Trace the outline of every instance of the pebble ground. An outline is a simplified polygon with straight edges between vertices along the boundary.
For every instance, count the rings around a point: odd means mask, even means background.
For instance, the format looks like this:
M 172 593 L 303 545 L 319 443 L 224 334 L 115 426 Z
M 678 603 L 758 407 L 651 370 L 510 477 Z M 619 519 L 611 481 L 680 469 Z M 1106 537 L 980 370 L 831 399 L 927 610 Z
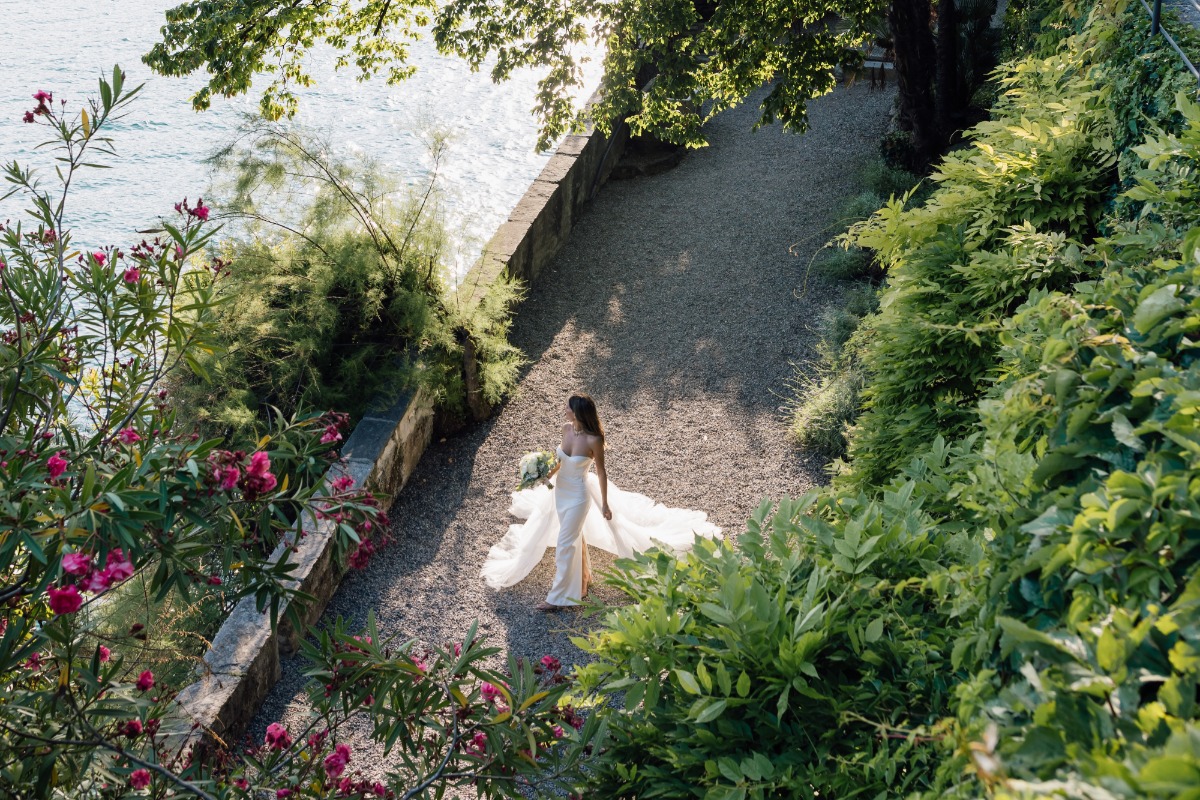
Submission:
M 804 136 L 785 133 L 777 126 L 751 131 L 756 114 L 753 103 L 723 114 L 708 124 L 709 147 L 690 152 L 679 166 L 661 175 L 609 183 L 585 210 L 569 241 L 519 309 L 512 336 L 530 360 L 514 396 L 490 421 L 432 445 L 391 511 L 394 541 L 363 570 L 349 573 L 327 608 L 324 624 L 341 615 L 361 625 L 372 610 L 383 633 L 435 643 L 454 642 L 476 618 L 490 642 L 524 658 L 555 654 L 567 664 L 586 658 L 568 639 L 587 628 L 591 621 L 575 612 L 546 615 L 532 610 L 549 588 L 554 568 L 552 548 L 527 580 L 507 590 L 491 591 L 478 576 L 489 548 L 514 520 L 507 513 L 517 459 L 526 451 L 555 447 L 566 397 L 581 390 L 594 396 L 606 427 L 608 475 L 618 486 L 650 495 L 667 505 L 700 509 L 734 536 L 762 499 L 802 493 L 825 480 L 822 462 L 797 451 L 787 439 L 784 407 L 795 368 L 813 362 L 820 314 L 838 300 L 838 290 L 806 272 L 812 255 L 836 230 L 838 206 L 859 190 L 859 170 L 874 156 L 894 95 L 862 84 L 839 89 L 811 104 L 811 128 Z M 267 723 L 281 719 L 296 730 L 306 715 L 302 658 L 292 657 L 283 663 L 283 678 L 266 701 L 249 734 L 260 742 Z M 383 769 L 365 726 L 349 731 L 357 768 Z M 612 559 L 593 550 L 593 568 L 600 572 Z M 600 585 L 593 590 L 603 601 L 620 599 Z

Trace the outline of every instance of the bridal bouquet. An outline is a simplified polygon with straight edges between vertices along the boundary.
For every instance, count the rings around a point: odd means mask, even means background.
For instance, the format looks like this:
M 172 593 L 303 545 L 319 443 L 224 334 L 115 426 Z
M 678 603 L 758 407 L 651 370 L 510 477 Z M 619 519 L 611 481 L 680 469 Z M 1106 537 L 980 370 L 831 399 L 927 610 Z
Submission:
M 519 491 L 529 488 L 544 480 L 552 488 L 548 479 L 551 472 L 557 463 L 557 457 L 553 453 L 546 451 L 536 451 L 525 454 L 520 460 L 518 468 L 519 485 L 515 488 Z

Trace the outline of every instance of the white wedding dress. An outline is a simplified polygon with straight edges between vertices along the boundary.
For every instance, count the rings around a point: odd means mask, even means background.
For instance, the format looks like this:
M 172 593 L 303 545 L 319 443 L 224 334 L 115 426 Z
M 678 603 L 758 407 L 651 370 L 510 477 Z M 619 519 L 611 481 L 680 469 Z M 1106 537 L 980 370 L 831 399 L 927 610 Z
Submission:
M 526 522 L 511 526 L 502 540 L 491 549 L 481 572 L 488 585 L 498 589 L 516 584 L 538 564 L 548 546 L 556 546 L 556 575 L 546 602 L 559 606 L 577 604 L 581 596 L 584 571 L 584 547 L 592 545 L 624 558 L 656 546 L 680 556 L 692 548 L 697 535 L 719 539 L 722 530 L 708 521 L 705 512 L 667 507 L 643 495 L 621 490 L 609 482 L 607 494 L 612 520 L 603 519 L 598 476 L 588 472 L 593 460 L 588 456 L 569 456 L 560 448 L 556 449 L 560 464 L 551 489 L 544 485 L 513 493 L 512 514 Z

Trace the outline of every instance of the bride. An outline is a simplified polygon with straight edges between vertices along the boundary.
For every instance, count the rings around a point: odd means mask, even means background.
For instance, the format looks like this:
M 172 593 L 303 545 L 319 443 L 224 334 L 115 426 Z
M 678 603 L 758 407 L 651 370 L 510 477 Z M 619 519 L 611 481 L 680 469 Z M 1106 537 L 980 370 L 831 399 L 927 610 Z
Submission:
M 656 546 L 681 555 L 692 548 L 696 536 L 720 537 L 720 529 L 708 521 L 704 512 L 666 507 L 641 494 L 623 491 L 608 482 L 605 466 L 603 430 L 593 400 L 586 395 L 572 395 L 565 409 L 561 444 L 557 450 L 558 464 L 551 473 L 554 489 L 541 485 L 514 493 L 511 513 L 527 522 L 511 526 L 502 540 L 492 548 L 481 572 L 489 586 L 500 588 L 516 584 L 532 570 L 552 543 L 556 548 L 556 574 L 546 601 L 536 606 L 539 611 L 555 611 L 577 604 L 586 595 L 592 578 L 586 546 L 593 545 L 623 558 Z M 588 472 L 594 462 L 595 474 Z

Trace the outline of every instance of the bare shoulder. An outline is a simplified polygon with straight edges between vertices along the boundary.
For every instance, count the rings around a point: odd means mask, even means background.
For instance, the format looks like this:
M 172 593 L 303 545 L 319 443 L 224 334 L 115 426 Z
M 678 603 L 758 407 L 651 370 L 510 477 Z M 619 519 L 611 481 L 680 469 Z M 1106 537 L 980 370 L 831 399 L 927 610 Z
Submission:
M 594 455 L 598 453 L 602 454 L 604 449 L 604 437 L 591 434 L 586 434 L 586 440 L 591 451 Z

